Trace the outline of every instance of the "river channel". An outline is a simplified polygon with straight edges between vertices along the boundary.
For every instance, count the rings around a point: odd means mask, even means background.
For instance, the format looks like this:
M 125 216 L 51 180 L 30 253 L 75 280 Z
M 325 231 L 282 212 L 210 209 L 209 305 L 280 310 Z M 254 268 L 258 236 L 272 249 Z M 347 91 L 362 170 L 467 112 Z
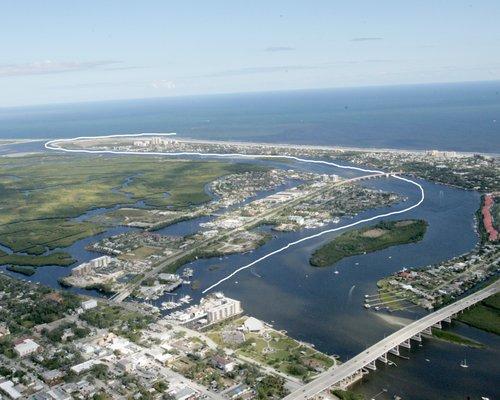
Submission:
M 317 349 L 347 359 L 399 328 L 400 318 L 416 319 L 425 312 L 415 307 L 396 313 L 376 312 L 363 308 L 364 295 L 376 293 L 376 281 L 404 267 L 419 267 L 442 261 L 471 250 L 477 243 L 474 214 L 479 205 L 479 194 L 429 182 L 417 180 L 425 189 L 426 199 L 420 207 L 391 219 L 420 218 L 429 222 L 428 230 L 422 242 L 393 247 L 374 253 L 348 258 L 329 268 L 312 268 L 307 261 L 314 249 L 341 233 L 332 233 L 303 243 L 263 261 L 220 285 L 217 289 L 241 301 L 246 313 L 273 324 L 274 328 L 286 330 L 292 337 L 315 345 Z M 391 358 L 398 366 L 380 367 L 379 371 L 370 374 L 354 388 L 368 398 L 392 399 L 395 394 L 405 399 L 459 399 L 488 397 L 492 399 L 500 397 L 497 381 L 499 374 L 498 360 L 500 341 L 496 336 L 454 322 L 452 329 L 485 344 L 485 349 L 471 349 L 427 338 L 421 347 L 416 346 L 408 353 L 409 359 Z M 186 284 L 178 292 L 178 296 L 189 294 L 196 302 L 202 296 L 201 291 L 239 267 L 289 242 L 327 228 L 291 233 L 273 233 L 274 239 L 252 252 L 219 258 L 201 259 L 188 265 L 195 270 L 192 280 L 200 281 L 200 289 L 194 290 Z M 343 218 L 337 226 L 385 212 L 404 208 L 419 200 L 418 188 L 401 181 L 383 178 L 362 183 L 369 187 L 399 193 L 407 197 L 407 201 L 392 207 L 370 210 L 351 218 Z M 80 264 L 99 255 L 85 250 L 86 244 L 133 228 L 114 227 L 101 234 L 81 240 L 63 250 L 70 253 Z M 68 274 L 71 269 L 49 266 L 38 269 L 34 275 L 26 277 L 11 273 L 16 276 L 59 288 L 57 279 Z M 350 178 L 354 173 L 325 166 L 273 161 L 275 167 L 304 169 L 309 171 L 335 173 Z M 161 230 L 160 234 L 190 234 L 211 217 L 201 217 L 194 220 L 184 221 Z M 466 357 L 470 367 L 465 370 L 458 365 Z M 154 303 L 158 305 L 169 297 L 165 296 Z M 86 294 L 99 294 L 84 290 Z

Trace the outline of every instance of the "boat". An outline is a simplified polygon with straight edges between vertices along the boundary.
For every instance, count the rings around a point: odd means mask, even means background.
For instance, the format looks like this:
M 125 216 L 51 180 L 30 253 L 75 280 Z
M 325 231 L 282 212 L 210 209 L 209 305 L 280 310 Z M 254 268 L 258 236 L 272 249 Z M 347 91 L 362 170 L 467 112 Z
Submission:
M 340 271 L 336 270 L 335 269 L 334 274 L 339 274 L 339 272 Z
M 468 368 L 467 362 L 465 357 L 464 360 L 461 361 L 460 366 L 463 368 Z
M 371 307 L 370 304 L 364 304 L 364 307 L 368 309 Z
M 187 278 L 192 277 L 193 275 L 194 270 L 191 268 L 185 268 L 183 272 L 183 276 Z
M 182 297 L 178 300 L 182 303 L 187 304 L 191 302 L 192 300 L 191 296 L 187 295 Z
M 161 305 L 161 309 L 164 310 L 170 310 L 178 307 L 182 304 L 176 302 L 170 301 L 166 302 L 163 302 Z
M 375 311 L 379 311 L 380 309 L 380 307 L 378 306 L 376 306 L 374 307 Z

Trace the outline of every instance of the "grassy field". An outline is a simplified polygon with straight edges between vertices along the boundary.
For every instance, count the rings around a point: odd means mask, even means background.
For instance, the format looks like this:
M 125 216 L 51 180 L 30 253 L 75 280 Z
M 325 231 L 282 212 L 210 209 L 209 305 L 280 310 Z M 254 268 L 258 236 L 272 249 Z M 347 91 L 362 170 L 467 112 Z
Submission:
M 465 311 L 457 318 L 461 321 L 471 326 L 496 334 L 500 334 L 500 293 L 492 296 L 468 310 Z
M 325 267 L 333 264 L 346 257 L 372 252 L 396 245 L 416 242 L 422 239 L 426 231 L 427 223 L 422 220 L 404 220 L 400 221 L 383 221 L 371 226 L 350 231 L 342 234 L 318 249 L 313 253 L 310 259 L 310 264 L 319 267 Z
M 480 348 L 485 346 L 480 343 L 460 335 L 452 332 L 434 328 L 433 327 L 432 332 L 433 336 L 439 339 L 449 342 L 465 346 L 471 347 L 475 347 Z
M 94 223 L 77 221 L 72 218 L 94 208 L 109 207 L 118 204 L 133 204 L 141 199 L 148 205 L 161 208 L 184 209 L 208 201 L 209 197 L 204 190 L 205 185 L 220 176 L 260 168 L 249 164 L 233 164 L 226 162 L 169 160 L 155 157 L 137 157 L 42 155 L 32 155 L 21 157 L 0 157 L 0 242 L 14 251 L 38 255 L 49 249 L 68 246 L 78 240 L 102 231 L 103 227 Z
M 268 365 L 284 373 L 299 377 L 304 381 L 318 373 L 313 366 L 317 366 L 323 370 L 330 368 L 333 364 L 333 360 L 325 355 L 291 338 L 271 329 L 267 329 L 265 333 L 245 332 L 245 341 L 237 345 L 230 345 L 222 340 L 221 333 L 227 329 L 235 329 L 243 323 L 246 317 L 215 326 L 206 334 L 213 340 L 220 345 L 233 347 L 237 354 L 244 356 L 263 364 Z

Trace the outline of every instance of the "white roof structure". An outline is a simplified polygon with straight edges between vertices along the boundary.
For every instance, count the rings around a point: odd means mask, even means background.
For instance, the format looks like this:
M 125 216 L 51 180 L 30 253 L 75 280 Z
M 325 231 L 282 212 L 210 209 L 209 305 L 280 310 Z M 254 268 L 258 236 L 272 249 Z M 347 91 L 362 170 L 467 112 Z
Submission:
M 252 332 L 259 332 L 263 330 L 264 326 L 263 322 L 253 317 L 248 317 L 243 324 L 245 330 Z
M 36 342 L 31 339 L 26 339 L 21 342 L 16 345 L 15 345 L 14 349 L 18 355 L 22 357 L 23 356 L 28 355 L 37 351 L 40 347 Z
M 92 359 L 76 365 L 72 366 L 70 369 L 77 374 L 79 374 L 90 369 L 95 365 L 99 364 L 101 363 L 97 360 L 94 360 Z
M 11 380 L 0 383 L 0 391 L 4 392 L 9 398 L 16 399 L 20 398 L 23 395 L 17 390 L 16 390 L 14 386 L 15 386 L 13 382 Z

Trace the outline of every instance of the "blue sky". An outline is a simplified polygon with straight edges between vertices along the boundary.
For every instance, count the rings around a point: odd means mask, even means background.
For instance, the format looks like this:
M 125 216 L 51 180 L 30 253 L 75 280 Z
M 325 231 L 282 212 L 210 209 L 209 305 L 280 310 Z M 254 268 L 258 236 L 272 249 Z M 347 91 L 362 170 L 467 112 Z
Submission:
M 37 104 L 152 97 L 314 88 L 490 80 L 500 80 L 500 0 L 367 1 L 245 1 L 235 0 L 132 1 L 118 0 L 54 1 L 2 0 L 0 6 L 0 107 Z

